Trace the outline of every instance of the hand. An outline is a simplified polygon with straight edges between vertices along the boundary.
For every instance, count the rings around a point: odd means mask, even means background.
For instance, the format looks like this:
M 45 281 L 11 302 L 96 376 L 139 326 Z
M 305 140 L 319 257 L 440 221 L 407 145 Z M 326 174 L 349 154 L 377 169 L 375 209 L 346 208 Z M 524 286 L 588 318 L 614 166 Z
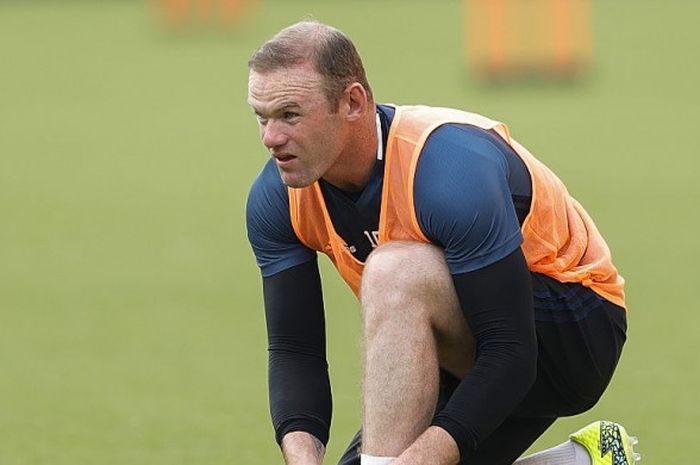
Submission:
M 458 447 L 452 436 L 443 429 L 436 426 L 431 426 L 391 464 L 394 465 L 457 465 L 460 459 L 460 455 Z
M 322 464 L 325 451 L 325 447 L 317 438 L 310 434 L 301 431 L 291 432 L 285 435 L 282 441 L 282 447 L 285 463 L 287 465 L 320 465 Z

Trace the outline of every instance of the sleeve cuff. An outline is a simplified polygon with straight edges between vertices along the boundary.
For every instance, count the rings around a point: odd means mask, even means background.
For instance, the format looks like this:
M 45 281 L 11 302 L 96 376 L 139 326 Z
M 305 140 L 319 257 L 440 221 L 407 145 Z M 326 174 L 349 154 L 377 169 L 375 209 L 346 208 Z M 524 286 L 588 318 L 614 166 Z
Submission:
M 433 420 L 432 425 L 437 426 L 445 430 L 455 441 L 459 450 L 461 459 L 470 455 L 475 451 L 477 442 L 474 435 L 457 422 L 443 414 L 438 414 Z
M 312 418 L 294 418 L 283 421 L 275 428 L 276 440 L 279 445 L 281 445 L 283 437 L 288 433 L 299 431 L 306 432 L 316 437 L 325 446 L 327 445 L 329 438 L 329 426 L 319 420 Z

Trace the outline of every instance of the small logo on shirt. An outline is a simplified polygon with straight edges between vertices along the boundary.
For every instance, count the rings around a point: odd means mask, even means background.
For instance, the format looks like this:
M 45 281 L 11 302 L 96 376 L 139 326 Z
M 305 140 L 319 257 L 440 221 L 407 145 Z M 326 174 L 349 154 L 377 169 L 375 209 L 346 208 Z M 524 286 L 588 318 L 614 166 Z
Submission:
M 367 238 L 370 243 L 370 244 L 373 249 L 377 247 L 378 245 L 378 231 L 369 231 L 365 230 L 364 233 L 365 237 Z

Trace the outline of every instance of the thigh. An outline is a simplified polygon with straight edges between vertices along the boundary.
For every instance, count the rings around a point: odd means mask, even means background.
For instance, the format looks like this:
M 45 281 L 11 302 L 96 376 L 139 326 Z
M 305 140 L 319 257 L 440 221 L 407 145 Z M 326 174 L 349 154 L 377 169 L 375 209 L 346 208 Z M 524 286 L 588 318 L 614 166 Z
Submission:
M 626 337 L 626 319 L 625 310 L 601 298 L 591 290 L 577 284 L 560 283 L 543 275 L 533 275 L 533 282 L 538 350 L 537 378 L 532 388 L 516 411 L 516 415 L 532 417 L 556 417 L 578 414 L 591 408 L 604 392 L 617 366 Z

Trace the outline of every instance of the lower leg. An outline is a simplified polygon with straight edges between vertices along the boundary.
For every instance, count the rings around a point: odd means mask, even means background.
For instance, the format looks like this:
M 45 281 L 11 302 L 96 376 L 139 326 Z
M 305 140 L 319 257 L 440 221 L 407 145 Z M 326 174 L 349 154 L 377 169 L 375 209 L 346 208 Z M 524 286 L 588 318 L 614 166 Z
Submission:
M 390 318 L 369 318 L 364 337 L 365 348 L 363 391 L 363 451 L 374 456 L 384 456 L 397 457 L 428 427 L 433 416 L 438 394 L 439 376 L 436 346 L 429 320 L 418 321 L 411 315 L 421 315 L 425 309 L 418 308 L 422 303 L 404 298 L 395 302 L 402 305 L 391 305 L 384 299 L 372 299 L 362 308 L 366 315 L 384 312 L 394 313 Z
M 470 364 L 473 354 L 473 343 L 463 318 L 442 253 L 438 248 L 421 244 L 391 243 L 376 250 L 366 264 L 361 290 L 364 325 L 364 377 L 363 452 L 372 456 L 396 457 L 411 445 L 428 427 L 434 415 L 439 392 L 439 367 L 451 364 L 451 371 L 464 373 Z

